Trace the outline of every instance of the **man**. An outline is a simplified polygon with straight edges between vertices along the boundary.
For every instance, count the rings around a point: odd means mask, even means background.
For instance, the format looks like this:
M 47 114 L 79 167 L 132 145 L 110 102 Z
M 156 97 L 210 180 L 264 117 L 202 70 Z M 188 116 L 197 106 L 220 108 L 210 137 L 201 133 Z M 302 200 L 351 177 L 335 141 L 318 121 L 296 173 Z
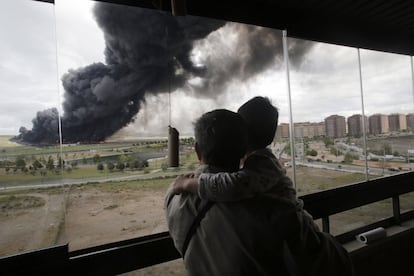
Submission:
M 175 245 L 184 258 L 185 266 L 190 275 L 291 275 L 293 272 L 286 255 L 286 241 L 297 234 L 299 230 L 296 210 L 294 204 L 279 198 L 265 195 L 230 203 L 213 203 L 200 199 L 196 194 L 186 193 L 175 195 L 171 186 L 166 195 L 166 212 L 169 229 Z M 203 115 L 195 124 L 196 152 L 201 165 L 197 172 L 232 172 L 239 170 L 239 160 L 245 154 L 247 147 L 247 131 L 243 120 L 239 114 L 226 110 L 214 110 Z

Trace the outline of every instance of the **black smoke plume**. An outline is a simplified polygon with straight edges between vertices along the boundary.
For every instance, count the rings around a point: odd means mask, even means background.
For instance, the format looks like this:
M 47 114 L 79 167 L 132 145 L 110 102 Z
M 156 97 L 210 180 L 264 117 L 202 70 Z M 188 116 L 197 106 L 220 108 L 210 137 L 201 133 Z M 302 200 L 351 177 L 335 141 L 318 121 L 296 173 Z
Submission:
M 94 13 L 97 23 L 104 33 L 105 43 L 105 63 L 95 63 L 88 66 L 67 72 L 62 78 L 64 93 L 62 124 L 62 136 L 64 142 L 94 142 L 103 140 L 133 121 L 147 93 L 155 94 L 182 89 L 193 92 L 194 96 L 212 97 L 224 91 L 228 83 L 235 79 L 247 79 L 266 69 L 281 58 L 281 32 L 274 30 L 247 25 L 243 25 L 216 20 L 190 16 L 176 17 L 164 12 L 107 4 L 95 4 Z M 58 121 L 58 113 L 56 108 L 38 112 L 33 122 L 32 131 L 22 127 L 17 139 L 23 142 L 34 143 L 55 143 L 59 140 Z M 228 39 L 236 39 L 238 44 L 235 49 L 225 49 L 220 42 Z M 300 58 L 309 49 L 308 45 L 291 46 Z M 196 49 L 203 49 L 205 55 L 202 59 L 202 63 L 194 61 L 193 56 Z M 196 84 L 189 80 L 199 79 Z M 220 27 L 224 31 L 216 32 Z

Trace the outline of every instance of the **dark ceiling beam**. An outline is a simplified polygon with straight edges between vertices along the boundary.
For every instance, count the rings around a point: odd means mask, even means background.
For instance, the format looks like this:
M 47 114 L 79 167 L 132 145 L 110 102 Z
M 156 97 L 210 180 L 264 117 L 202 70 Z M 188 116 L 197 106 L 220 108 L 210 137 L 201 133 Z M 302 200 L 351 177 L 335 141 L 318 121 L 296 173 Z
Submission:
M 96 0 L 102 2 L 140 7 L 161 10 L 176 14 L 173 10 L 174 4 L 179 3 L 181 8 L 178 15 L 193 15 L 262 26 L 283 30 L 287 30 L 289 37 L 340 45 L 408 55 L 414 55 L 414 21 L 412 20 L 414 12 L 414 1 L 398 0 L 394 1 L 376 0 L 283 0 L 212 0 L 206 1 L 172 0 Z M 34 0 L 44 2 L 53 3 L 53 0 Z

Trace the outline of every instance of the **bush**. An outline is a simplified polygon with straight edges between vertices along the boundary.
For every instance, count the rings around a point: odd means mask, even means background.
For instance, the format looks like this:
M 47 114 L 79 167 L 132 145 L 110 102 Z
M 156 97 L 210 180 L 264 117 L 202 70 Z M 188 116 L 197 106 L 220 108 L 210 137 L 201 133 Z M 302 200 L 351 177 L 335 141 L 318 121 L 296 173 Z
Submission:
M 111 173 L 115 167 L 113 163 L 112 162 L 108 162 L 107 164 L 107 168 Z
M 117 163 L 116 168 L 121 171 L 123 171 L 125 168 L 125 164 L 120 162 L 121 163 Z
M 359 158 L 358 156 L 354 155 L 349 152 L 347 152 L 344 157 L 344 163 L 349 164 L 350 164 L 354 161 L 352 160 L 358 160 Z
M 306 155 L 313 156 L 313 157 L 317 156 L 317 151 L 314 149 L 310 149 L 312 150 L 307 150 Z
M 98 163 L 101 162 L 101 158 L 99 154 L 95 154 L 93 157 L 93 161 L 94 163 Z

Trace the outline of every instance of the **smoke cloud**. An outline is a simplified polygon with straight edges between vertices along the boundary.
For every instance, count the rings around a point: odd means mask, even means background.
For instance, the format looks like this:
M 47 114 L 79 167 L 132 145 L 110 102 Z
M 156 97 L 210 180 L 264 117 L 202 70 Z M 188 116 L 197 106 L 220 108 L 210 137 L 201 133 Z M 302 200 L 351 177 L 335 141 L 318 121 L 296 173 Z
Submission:
M 105 43 L 105 63 L 96 63 L 65 73 L 62 78 L 64 93 L 62 124 L 62 136 L 64 142 L 94 142 L 103 140 L 133 121 L 148 93 L 155 94 L 182 89 L 197 97 L 213 97 L 224 91 L 228 83 L 237 79 L 246 80 L 265 70 L 282 59 L 281 32 L 265 28 L 191 16 L 176 17 L 164 12 L 107 4 L 96 4 L 94 10 L 95 19 L 104 33 Z M 58 111 L 54 108 L 39 112 L 33 120 L 33 126 L 31 130 L 21 127 L 18 139 L 24 142 L 35 143 L 55 143 L 59 140 L 58 121 Z M 298 43 L 291 45 L 291 50 L 295 53 L 294 64 L 298 64 L 311 45 Z

